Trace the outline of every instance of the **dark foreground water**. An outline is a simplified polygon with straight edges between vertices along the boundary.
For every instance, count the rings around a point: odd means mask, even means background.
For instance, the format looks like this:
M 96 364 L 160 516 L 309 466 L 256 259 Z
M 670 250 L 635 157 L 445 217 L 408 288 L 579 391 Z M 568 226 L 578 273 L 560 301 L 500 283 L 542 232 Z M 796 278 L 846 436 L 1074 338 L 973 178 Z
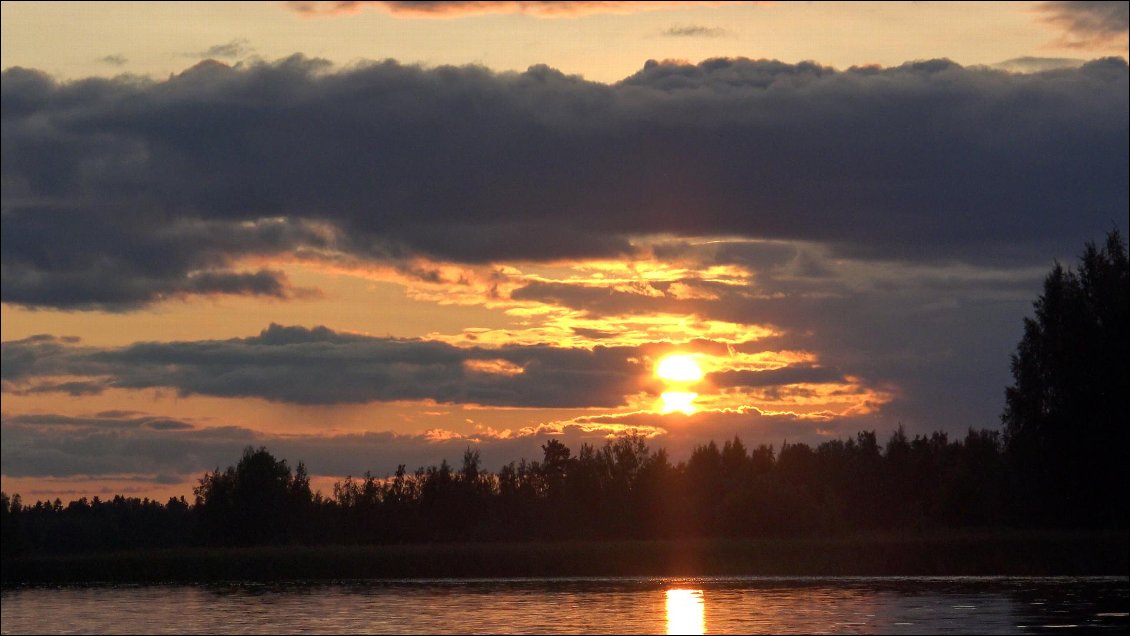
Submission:
M 1123 578 L 742 578 L 536 579 L 397 581 L 357 581 L 326 583 L 45 587 L 5 589 L 2 594 L 2 633 L 662 633 L 1003 633 L 1092 632 L 1127 633 L 1130 580 Z

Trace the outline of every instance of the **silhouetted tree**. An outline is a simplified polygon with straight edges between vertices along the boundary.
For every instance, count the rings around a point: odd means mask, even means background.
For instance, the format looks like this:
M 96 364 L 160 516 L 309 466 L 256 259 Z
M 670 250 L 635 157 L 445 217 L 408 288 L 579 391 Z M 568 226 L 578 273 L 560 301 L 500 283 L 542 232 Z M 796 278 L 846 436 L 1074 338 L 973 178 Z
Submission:
M 4 555 L 14 554 L 20 550 L 21 537 L 19 533 L 18 518 L 21 511 L 21 502 L 18 494 L 10 498 L 6 493 L 0 492 L 0 549 Z
M 332 500 L 311 493 L 309 476 L 301 462 L 294 472 L 264 449 L 246 448 L 238 465 L 203 475 L 193 505 L 181 498 L 166 502 L 117 496 L 107 501 L 82 498 L 65 505 L 59 500 L 24 505 L 18 496 L 0 495 L 4 558 L 26 552 L 76 552 L 201 544 L 246 545 L 301 541 L 313 543 L 371 543 L 488 540 L 728 537 L 833 534 L 875 530 L 987 527 L 1029 523 L 1025 517 L 1006 516 L 1007 504 L 1024 492 L 1014 489 L 1020 482 L 1006 478 L 1009 456 L 998 431 L 970 430 L 963 440 L 953 441 L 942 431 L 909 439 L 901 426 L 881 448 L 872 430 L 816 446 L 784 443 L 778 453 L 765 444 L 750 451 L 739 438 L 697 447 L 687 461 L 672 465 L 665 450 L 650 451 L 642 437 L 626 436 L 597 447 L 585 443 L 576 455 L 555 439 L 543 446 L 544 462 L 522 460 L 505 465 L 495 474 L 483 469 L 479 453 L 468 448 L 457 471 L 447 461 L 409 473 L 401 464 L 393 476 L 346 478 L 334 485 Z M 1097 526 L 1107 521 L 1085 518 L 1081 523 Z
M 297 477 L 292 474 L 286 460 L 276 460 L 263 446 L 258 449 L 248 446 L 238 464 L 221 473 L 218 469 L 205 475 L 194 490 L 196 506 L 202 521 L 207 540 L 214 543 L 247 545 L 273 543 L 297 540 L 299 521 L 311 502 L 309 483 L 302 463 Z
M 1130 329 L 1130 300 L 1127 247 L 1118 231 L 1110 232 L 1102 249 L 1088 242 L 1076 271 L 1057 263 L 1044 281 L 1043 293 L 1034 303 L 1035 317 L 1025 319 L 1024 333 L 1010 364 L 1015 383 L 1006 389 L 1006 407 L 1002 417 L 1006 443 L 1021 497 L 1022 515 L 1057 524 L 1100 524 L 1126 526 L 1129 506 L 1124 492 L 1130 461 L 1130 426 L 1127 408 Z
M 571 453 L 570 449 L 557 439 L 551 439 L 541 447 L 543 451 L 543 461 L 540 466 L 547 496 L 552 499 L 556 499 L 562 496 Z

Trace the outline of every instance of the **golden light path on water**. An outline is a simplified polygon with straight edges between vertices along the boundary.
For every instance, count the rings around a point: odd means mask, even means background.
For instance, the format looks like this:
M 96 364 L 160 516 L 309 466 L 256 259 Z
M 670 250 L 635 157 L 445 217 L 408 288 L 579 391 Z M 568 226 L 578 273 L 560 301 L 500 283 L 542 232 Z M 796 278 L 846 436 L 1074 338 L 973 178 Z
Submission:
M 671 589 L 666 591 L 666 608 L 667 628 L 666 633 L 670 635 L 679 634 L 687 634 L 700 635 L 706 633 L 704 600 L 702 590 L 679 589 Z

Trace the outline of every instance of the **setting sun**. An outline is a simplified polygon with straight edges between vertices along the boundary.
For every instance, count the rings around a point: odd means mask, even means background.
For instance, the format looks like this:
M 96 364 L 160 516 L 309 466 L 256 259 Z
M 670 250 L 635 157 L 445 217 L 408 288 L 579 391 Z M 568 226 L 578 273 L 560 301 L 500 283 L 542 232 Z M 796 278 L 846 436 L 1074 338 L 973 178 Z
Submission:
M 676 354 L 667 356 L 658 363 L 655 373 L 658 377 L 669 382 L 697 382 L 703 378 L 704 373 L 693 355 Z
M 673 634 L 1040 630 L 1063 627 L 1130 634 L 1130 517 L 1126 355 L 1130 278 L 1130 2 L 593 2 L 494 1 L 80 2 L 0 1 L 0 633 L 342 633 L 563 632 Z M 1079 576 L 1014 583 L 1013 574 Z
M 665 392 L 660 395 L 663 408 L 662 413 L 680 412 L 687 415 L 693 415 L 697 410 L 693 403 L 699 394 L 692 392 Z

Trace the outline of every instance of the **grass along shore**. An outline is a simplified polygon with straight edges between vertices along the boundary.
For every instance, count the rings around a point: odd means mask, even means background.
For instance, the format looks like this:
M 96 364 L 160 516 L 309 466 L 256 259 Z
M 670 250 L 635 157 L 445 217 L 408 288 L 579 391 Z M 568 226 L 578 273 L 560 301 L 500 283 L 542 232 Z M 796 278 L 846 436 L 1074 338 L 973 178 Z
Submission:
M 702 576 L 719 575 L 808 576 L 1095 575 L 1127 575 L 1130 571 L 1130 532 L 1094 532 L 988 531 L 975 533 L 772 539 L 425 544 L 365 546 L 282 546 L 231 548 L 189 548 L 64 555 L 34 555 L 4 558 L 2 570 L 3 584 L 125 583 L 361 579 L 625 576 Z

